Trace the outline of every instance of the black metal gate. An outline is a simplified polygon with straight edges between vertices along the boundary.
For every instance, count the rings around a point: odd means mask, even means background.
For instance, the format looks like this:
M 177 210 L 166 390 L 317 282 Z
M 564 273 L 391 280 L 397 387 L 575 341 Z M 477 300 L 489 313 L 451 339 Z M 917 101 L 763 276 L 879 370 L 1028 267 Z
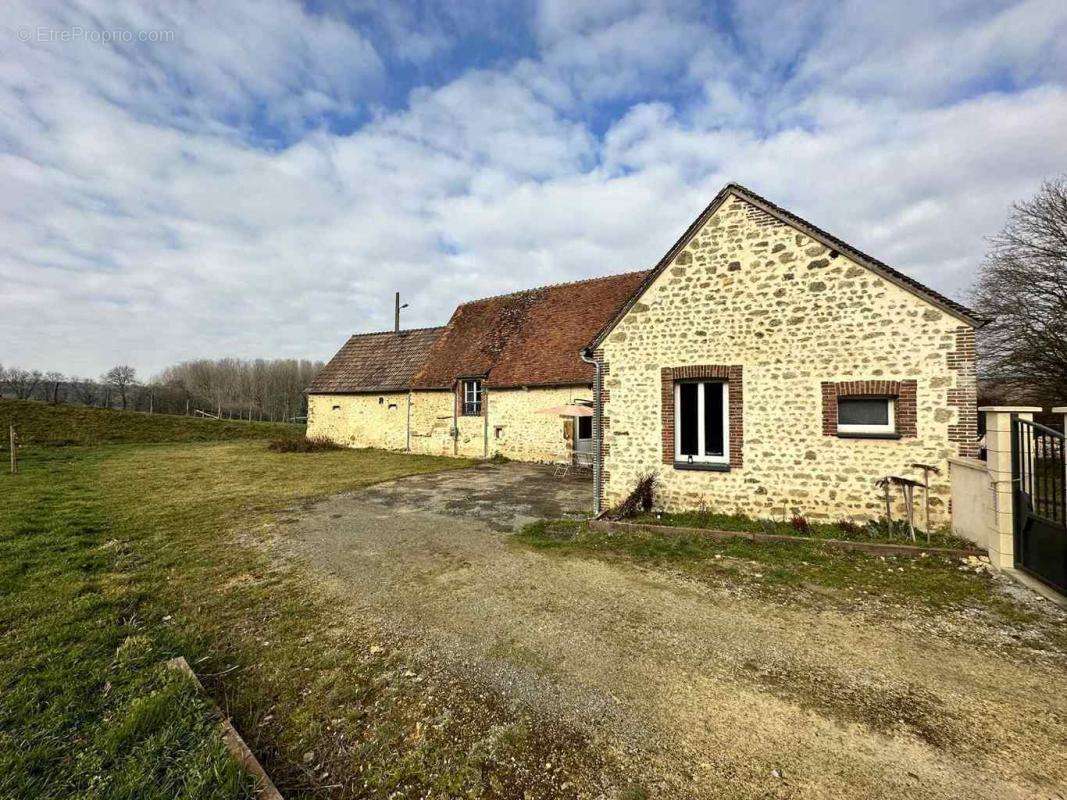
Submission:
M 1065 436 L 1058 431 L 1028 420 L 1015 419 L 1012 428 L 1012 455 L 1014 498 L 1014 549 L 1016 566 L 1063 592 L 1067 592 L 1067 476 L 1065 458 Z

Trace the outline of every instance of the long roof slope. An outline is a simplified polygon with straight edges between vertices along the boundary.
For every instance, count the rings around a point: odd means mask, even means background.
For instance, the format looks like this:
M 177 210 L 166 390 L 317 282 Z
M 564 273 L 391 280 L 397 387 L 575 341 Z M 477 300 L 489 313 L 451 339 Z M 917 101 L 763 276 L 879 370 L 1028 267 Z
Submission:
M 593 382 L 593 366 L 580 359 L 580 350 L 617 312 L 647 276 L 646 270 L 554 285 L 472 301 L 459 306 L 428 355 L 425 365 L 413 378 L 413 388 L 432 389 L 450 388 L 456 379 L 466 377 L 484 377 L 487 386 L 498 388 L 528 386 L 576 385 Z
M 445 328 L 433 327 L 395 332 L 391 331 L 353 335 L 316 376 L 307 391 L 312 394 L 407 391 L 414 373 L 423 366 L 429 351 Z

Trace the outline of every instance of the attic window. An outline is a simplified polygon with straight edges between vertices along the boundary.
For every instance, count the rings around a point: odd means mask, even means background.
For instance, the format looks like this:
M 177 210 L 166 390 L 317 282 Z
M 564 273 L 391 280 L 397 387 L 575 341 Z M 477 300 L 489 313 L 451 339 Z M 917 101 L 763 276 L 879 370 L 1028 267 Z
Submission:
M 384 404 L 384 397 L 379 396 L 378 401 L 379 405 Z
M 339 411 L 341 407 L 339 404 L 336 404 L 332 406 L 332 410 L 335 411 Z

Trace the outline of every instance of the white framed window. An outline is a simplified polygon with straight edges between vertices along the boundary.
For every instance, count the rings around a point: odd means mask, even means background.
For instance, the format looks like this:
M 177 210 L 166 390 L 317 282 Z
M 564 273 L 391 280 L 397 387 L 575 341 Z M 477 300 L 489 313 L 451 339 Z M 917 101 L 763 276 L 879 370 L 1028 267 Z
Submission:
M 683 463 L 729 464 L 729 405 L 728 384 L 723 381 L 683 381 L 675 383 L 675 462 Z
M 838 399 L 838 433 L 849 434 L 896 434 L 895 411 L 895 402 L 894 398 L 842 397 Z
M 462 381 L 463 403 L 463 415 L 468 416 L 480 416 L 482 412 L 482 381 L 477 379 L 470 379 Z

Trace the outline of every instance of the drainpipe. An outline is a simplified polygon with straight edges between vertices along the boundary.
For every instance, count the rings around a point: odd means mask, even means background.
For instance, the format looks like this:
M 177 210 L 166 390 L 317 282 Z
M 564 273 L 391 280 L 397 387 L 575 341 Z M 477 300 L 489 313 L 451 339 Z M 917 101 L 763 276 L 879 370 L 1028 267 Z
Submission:
M 488 459 L 489 455 L 488 452 L 489 448 L 488 441 L 488 417 L 489 413 L 488 404 L 488 393 L 486 385 L 483 380 L 482 387 L 482 401 L 483 423 L 483 459 Z
M 406 432 L 406 451 L 410 453 L 411 451 L 411 427 L 412 399 L 412 393 L 410 390 L 407 394 L 407 409 Z
M 601 512 L 601 478 L 602 466 L 601 462 L 602 408 L 601 396 L 602 392 L 602 377 L 601 364 L 595 359 L 590 357 L 588 350 L 584 350 L 579 353 L 582 360 L 593 365 L 595 370 L 594 385 L 593 453 L 594 515 L 598 516 Z
M 457 392 L 455 382 L 452 389 L 453 409 L 453 424 L 452 428 L 453 448 L 453 455 L 458 457 L 458 440 L 459 436 L 458 427 L 458 405 L 460 401 L 460 396 Z

